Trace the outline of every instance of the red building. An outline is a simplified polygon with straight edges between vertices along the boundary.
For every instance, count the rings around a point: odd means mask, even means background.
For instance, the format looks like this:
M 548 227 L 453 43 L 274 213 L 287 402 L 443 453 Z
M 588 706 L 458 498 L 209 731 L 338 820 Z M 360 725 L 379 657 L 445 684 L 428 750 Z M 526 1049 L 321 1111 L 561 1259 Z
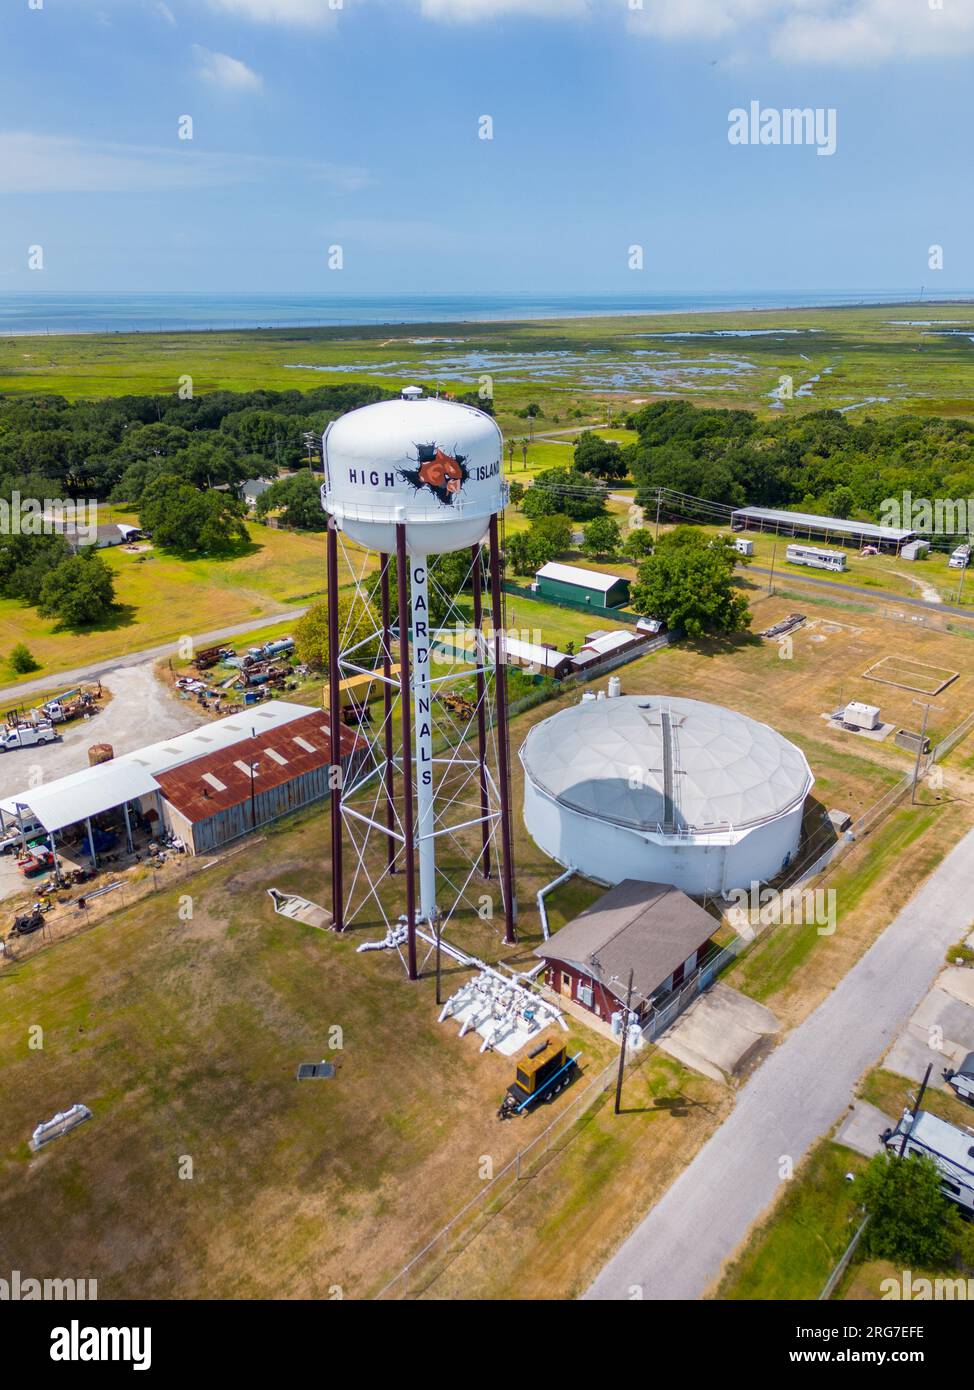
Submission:
M 649 1012 L 654 995 L 658 1000 L 677 987 L 694 971 L 706 952 L 717 923 L 703 908 L 674 886 L 625 879 L 534 951 L 546 964 L 545 981 L 561 997 L 571 998 L 606 1021 L 625 1004 L 630 970 L 633 974 L 632 1010 L 642 1017 Z

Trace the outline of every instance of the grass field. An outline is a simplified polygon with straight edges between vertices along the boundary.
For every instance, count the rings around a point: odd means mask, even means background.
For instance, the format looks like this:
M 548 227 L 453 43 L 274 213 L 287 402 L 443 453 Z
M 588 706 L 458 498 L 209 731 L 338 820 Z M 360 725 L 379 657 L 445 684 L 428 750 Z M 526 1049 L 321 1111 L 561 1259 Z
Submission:
M 116 578 L 116 609 L 103 624 L 77 631 L 59 629 L 54 621 L 40 617 L 37 610 L 14 600 L 0 600 L 0 653 L 6 655 L 16 642 L 25 642 L 41 669 L 17 678 L 5 660 L 0 667 L 0 681 L 8 685 L 178 640 L 183 635 L 215 630 L 306 604 L 324 596 L 324 536 L 288 532 L 248 522 L 250 545 L 234 558 L 187 560 L 153 549 L 133 553 L 118 547 L 102 552 Z
M 56 337 L 12 338 L 0 340 L 0 392 L 57 392 L 73 398 L 174 391 L 181 375 L 192 375 L 196 393 L 221 389 L 303 389 L 327 382 L 366 378 L 394 388 L 413 380 L 450 390 L 470 390 L 487 373 L 493 380 L 497 413 L 506 432 L 521 438 L 531 426 L 516 413 L 532 401 L 543 409 L 534 431 L 604 418 L 605 409 L 624 410 L 658 395 L 686 395 L 701 404 L 754 408 L 766 413 L 782 376 L 792 376 L 796 394 L 785 406 L 791 413 L 832 407 L 958 415 L 974 413 L 969 385 L 974 346 L 965 335 L 895 321 L 974 319 L 968 306 L 856 307 L 523 322 Z M 740 337 L 711 336 L 738 330 Z

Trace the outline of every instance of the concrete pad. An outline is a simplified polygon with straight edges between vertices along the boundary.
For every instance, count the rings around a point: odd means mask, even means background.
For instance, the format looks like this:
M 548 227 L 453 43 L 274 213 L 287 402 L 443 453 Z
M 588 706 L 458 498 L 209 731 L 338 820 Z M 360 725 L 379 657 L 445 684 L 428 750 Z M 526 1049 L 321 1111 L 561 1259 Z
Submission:
M 721 1070 L 684 1043 L 677 1032 L 672 1028 L 657 1041 L 662 1050 L 685 1066 L 721 1084 L 726 1083 L 726 1077 Z
M 693 1067 L 693 1057 L 707 1064 L 709 1070 L 696 1066 L 712 1077 L 714 1068 L 727 1077 L 739 1072 L 780 1026 L 776 1017 L 769 1009 L 723 983 L 717 983 L 697 999 L 657 1041 L 664 1051 Z
M 949 1090 L 942 1076 L 943 1068 L 962 1059 L 954 1048 L 937 1051 L 929 1047 L 925 1039 L 921 1039 L 908 1030 L 897 1039 L 883 1061 L 883 1068 L 919 1084 L 923 1079 L 928 1065 L 933 1064 L 930 1080 L 931 1086 L 944 1091 Z
M 911 1017 L 909 1031 L 918 1037 L 927 1038 L 938 1030 L 944 1051 L 956 1047 L 961 1047 L 967 1052 L 974 1050 L 974 1009 L 954 997 L 936 985 Z
M 974 969 L 967 967 L 950 966 L 942 972 L 936 983 L 938 987 L 959 1001 L 974 1008 Z
M 868 1158 L 872 1157 L 883 1148 L 879 1135 L 895 1122 L 877 1107 L 858 1099 L 853 1105 L 852 1109 L 842 1122 L 835 1136 L 836 1142 Z

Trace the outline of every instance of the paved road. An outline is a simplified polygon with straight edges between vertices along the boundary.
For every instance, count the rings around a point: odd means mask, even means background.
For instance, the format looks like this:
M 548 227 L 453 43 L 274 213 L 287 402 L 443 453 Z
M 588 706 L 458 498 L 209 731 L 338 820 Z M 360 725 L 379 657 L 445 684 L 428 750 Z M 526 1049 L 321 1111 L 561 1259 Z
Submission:
M 67 690 L 81 682 L 101 680 L 119 670 L 157 660 L 172 654 L 176 646 L 175 639 L 158 646 L 111 658 L 85 666 L 55 673 L 0 690 L 0 707 L 29 702 L 29 696 L 56 690 Z M 307 606 L 271 613 L 243 623 L 200 634 L 191 634 L 197 647 L 215 645 L 225 640 L 280 623 L 294 622 L 308 611 Z
M 930 988 L 948 946 L 970 932 L 971 891 L 974 886 L 974 830 L 961 841 L 830 996 L 764 1061 L 741 1091 L 733 1112 L 607 1265 L 584 1297 L 591 1299 L 628 1299 L 637 1285 L 646 1300 L 700 1299 L 756 1221 L 780 1192 L 779 1159 L 790 1155 L 796 1167 L 803 1154 L 840 1118 L 861 1075 L 878 1060 Z

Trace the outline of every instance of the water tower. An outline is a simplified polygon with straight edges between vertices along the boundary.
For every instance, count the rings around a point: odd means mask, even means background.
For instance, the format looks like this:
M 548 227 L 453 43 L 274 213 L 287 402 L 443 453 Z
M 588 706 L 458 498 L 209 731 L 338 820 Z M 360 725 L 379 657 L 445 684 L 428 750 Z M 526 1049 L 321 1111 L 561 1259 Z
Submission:
M 499 870 L 506 941 L 516 940 L 516 909 L 512 866 L 509 761 L 499 524 L 509 493 L 502 476 L 503 438 L 493 418 L 475 408 L 426 396 L 411 386 L 399 398 L 352 411 L 331 424 L 324 437 L 322 504 L 328 514 L 327 553 L 329 652 L 328 697 L 333 766 L 340 766 L 341 718 L 351 710 L 363 751 L 355 771 L 331 797 L 334 929 L 344 931 L 367 904 L 377 909 L 391 932 L 388 900 L 398 902 L 410 979 L 417 978 L 416 932 L 423 922 L 441 931 L 461 905 L 476 906 L 475 889 Z M 463 582 L 445 587 L 437 573 L 437 557 L 459 551 L 470 560 Z M 443 846 L 467 856 L 460 870 L 443 871 Z M 459 700 L 449 694 L 461 681 L 474 698 Z M 472 591 L 472 615 L 462 613 L 457 601 Z M 489 593 L 491 633 L 484 632 L 485 589 Z M 345 879 L 345 850 L 354 856 L 353 872 Z M 373 717 L 371 701 L 381 699 L 381 718 Z M 348 539 L 370 554 L 349 554 Z M 403 887 L 390 895 L 391 882 L 401 874 Z M 397 612 L 391 602 L 393 573 L 396 581 Z

